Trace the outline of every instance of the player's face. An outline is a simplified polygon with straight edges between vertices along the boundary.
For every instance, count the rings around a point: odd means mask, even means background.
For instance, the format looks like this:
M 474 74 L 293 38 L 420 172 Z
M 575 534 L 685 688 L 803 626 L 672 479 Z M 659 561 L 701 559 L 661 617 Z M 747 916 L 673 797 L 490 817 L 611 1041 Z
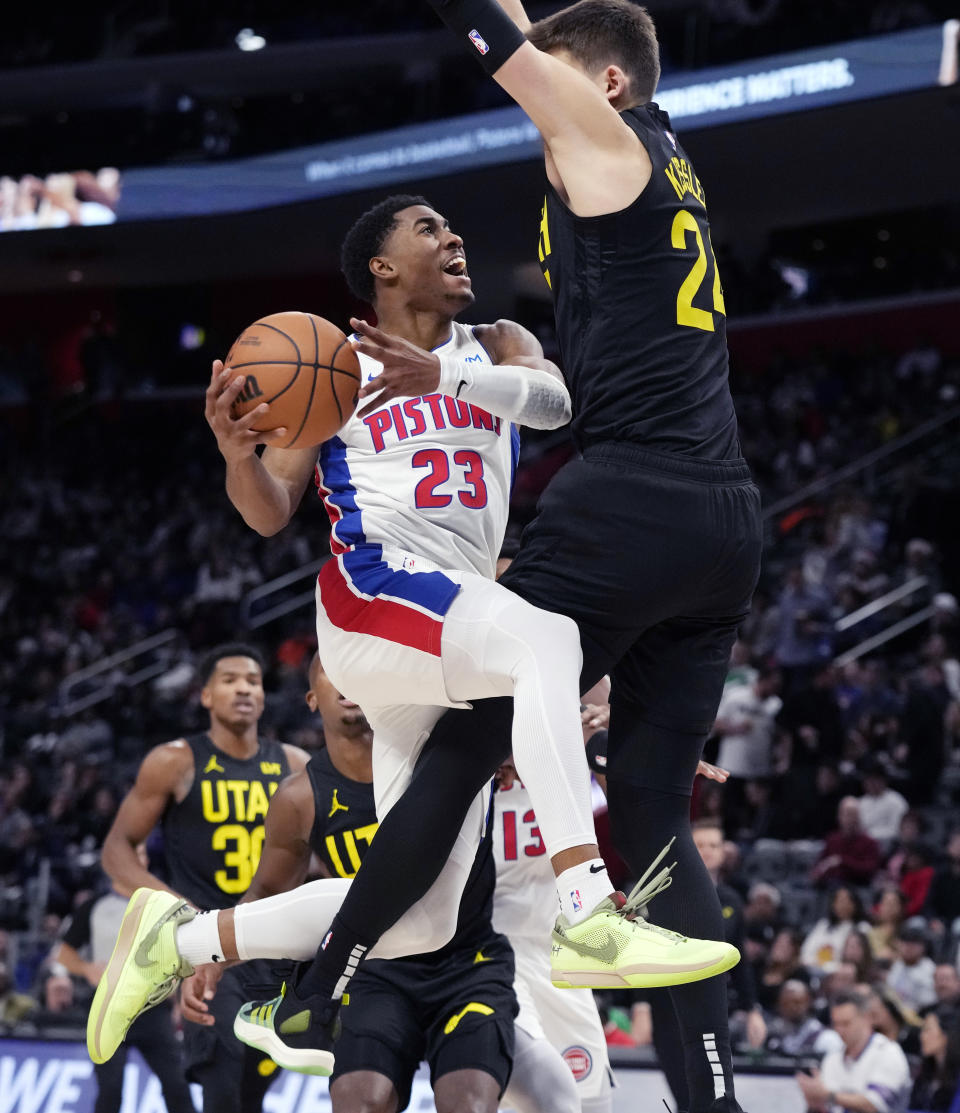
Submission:
M 466 259 L 462 239 L 451 230 L 445 218 L 428 206 L 418 205 L 397 212 L 395 219 L 396 226 L 387 239 L 383 253 L 396 269 L 397 283 L 406 294 L 413 310 L 457 313 L 475 300 L 470 279 L 466 269 Z
M 320 714 L 324 724 L 352 737 L 366 732 L 369 728 L 363 712 L 358 705 L 340 694 L 321 667 L 319 661 L 315 660 L 310 670 L 310 687 L 306 695 L 306 701 L 311 710 Z
M 264 697 L 262 673 L 256 661 L 247 656 L 221 658 L 201 693 L 201 702 L 210 712 L 212 717 L 231 727 L 243 727 L 256 724 L 262 715 L 264 707 Z

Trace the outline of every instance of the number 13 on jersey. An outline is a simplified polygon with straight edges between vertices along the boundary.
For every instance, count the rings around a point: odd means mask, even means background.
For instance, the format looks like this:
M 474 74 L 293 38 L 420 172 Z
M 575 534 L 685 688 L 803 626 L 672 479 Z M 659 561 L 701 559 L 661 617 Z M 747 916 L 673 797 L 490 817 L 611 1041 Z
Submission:
M 716 331 L 712 312 L 693 306 L 693 300 L 699 291 L 711 266 L 713 272 L 712 295 L 714 312 L 725 317 L 725 305 L 718 271 L 708 228 L 703 231 L 695 215 L 687 209 L 680 209 L 675 215 L 671 230 L 671 244 L 674 249 L 682 251 L 687 250 L 688 234 L 693 233 L 698 253 L 693 265 L 677 294 L 676 305 L 676 319 L 678 325 L 700 329 L 704 331 Z

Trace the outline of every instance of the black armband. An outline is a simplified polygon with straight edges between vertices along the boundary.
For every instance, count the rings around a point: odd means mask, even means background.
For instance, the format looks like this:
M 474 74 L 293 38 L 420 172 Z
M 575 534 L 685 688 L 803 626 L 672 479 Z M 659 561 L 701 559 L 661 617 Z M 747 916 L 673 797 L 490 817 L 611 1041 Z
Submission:
M 605 775 L 607 771 L 607 754 L 608 734 L 607 730 L 598 730 L 591 737 L 586 745 L 586 751 L 589 767 L 592 772 Z
M 495 0 L 427 0 L 440 17 L 457 36 L 466 40 L 471 50 L 488 74 L 493 75 L 519 48 L 526 41 L 523 33 Z

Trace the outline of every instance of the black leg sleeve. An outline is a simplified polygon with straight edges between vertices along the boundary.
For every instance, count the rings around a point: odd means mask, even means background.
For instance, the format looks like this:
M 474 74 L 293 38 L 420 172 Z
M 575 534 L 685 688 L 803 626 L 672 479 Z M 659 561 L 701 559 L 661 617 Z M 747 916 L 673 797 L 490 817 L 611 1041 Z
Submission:
M 689 819 L 690 797 L 612 780 L 608 782 L 608 804 L 613 844 L 632 870 L 638 876 L 671 838 L 676 837 L 669 858 L 677 862 L 671 886 L 655 898 L 650 907 L 651 921 L 691 937 L 724 940 L 723 918 L 715 887 L 693 842 Z M 733 1095 L 732 1060 L 728 1024 L 726 978 L 722 976 L 670 989 L 684 1055 L 691 1110 L 695 1113 L 709 1109 L 718 1092 Z M 659 748 L 664 763 L 674 759 L 668 747 Z

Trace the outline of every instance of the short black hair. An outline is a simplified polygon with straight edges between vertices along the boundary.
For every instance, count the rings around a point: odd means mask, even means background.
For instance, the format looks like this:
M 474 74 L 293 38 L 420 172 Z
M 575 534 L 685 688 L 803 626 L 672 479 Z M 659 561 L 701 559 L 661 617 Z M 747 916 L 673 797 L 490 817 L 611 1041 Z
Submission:
M 612 63 L 619 65 L 629 79 L 631 96 L 636 103 L 646 103 L 653 98 L 660 76 L 659 46 L 653 21 L 647 10 L 629 0 L 581 0 L 532 25 L 525 36 L 534 46 L 543 51 L 563 50 L 568 52 L 591 74 Z
M 211 679 L 219 662 L 223 659 L 231 657 L 247 657 L 253 659 L 259 667 L 262 674 L 265 670 L 265 661 L 259 650 L 249 644 L 237 642 L 238 643 L 225 643 L 217 646 L 208 652 L 201 658 L 198 668 L 198 675 L 205 686 Z
M 372 304 L 375 296 L 375 282 L 369 268 L 370 260 L 380 254 L 387 238 L 396 225 L 396 214 L 404 209 L 417 205 L 433 206 L 422 196 L 418 195 L 395 194 L 388 197 L 363 213 L 355 222 L 346 234 L 341 247 L 341 269 L 351 293 L 361 300 Z

